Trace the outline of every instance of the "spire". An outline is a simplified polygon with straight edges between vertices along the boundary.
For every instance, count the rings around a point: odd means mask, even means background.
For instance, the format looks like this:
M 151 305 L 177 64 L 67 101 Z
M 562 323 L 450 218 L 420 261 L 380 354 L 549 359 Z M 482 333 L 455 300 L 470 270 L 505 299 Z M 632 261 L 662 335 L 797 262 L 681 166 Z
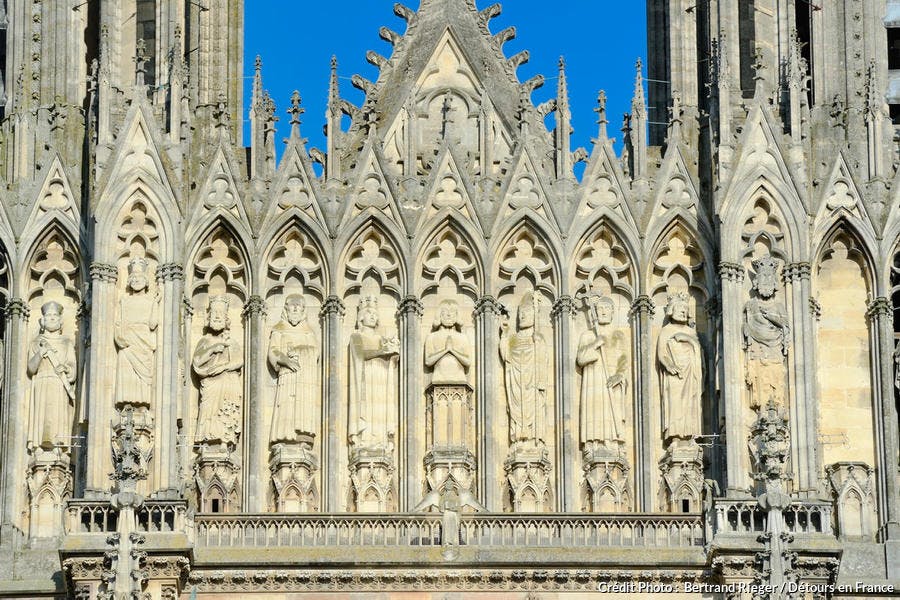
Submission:
M 598 94 L 597 103 L 597 108 L 594 109 L 598 116 L 597 122 L 598 128 L 598 135 L 597 142 L 603 143 L 608 140 L 607 126 L 608 122 L 606 109 L 607 97 L 604 90 L 600 90 Z
M 255 61 L 255 68 L 250 106 L 250 117 L 251 129 L 250 133 L 251 177 L 256 178 L 263 177 L 266 161 L 266 137 L 270 127 L 268 123 L 267 106 L 273 104 L 263 88 L 262 73 L 262 58 L 257 54 Z
M 300 139 L 300 133 L 301 117 L 305 110 L 301 105 L 302 99 L 299 91 L 295 90 L 292 95 L 291 102 L 291 107 L 287 111 L 291 118 L 290 122 L 291 128 L 291 139 Z
M 262 69 L 262 63 L 261 56 L 257 55 L 255 59 L 255 68 L 251 100 L 251 110 L 254 110 L 261 105 L 263 98 L 262 75 L 261 71 Z
M 325 172 L 327 179 L 340 177 L 338 150 L 340 141 L 342 112 L 337 70 L 338 66 L 337 56 L 332 56 L 330 65 L 331 71 L 328 96 L 328 103 L 326 113 L 326 132 L 327 142 Z
M 566 178 L 573 176 L 573 169 L 571 147 L 571 113 L 569 101 L 564 57 L 560 57 L 558 65 L 559 69 L 557 92 L 556 129 L 555 133 L 556 151 L 556 175 L 558 179 Z
M 642 62 L 639 57 L 636 63 L 636 71 L 634 93 L 632 101 L 632 110 L 630 128 L 632 154 L 632 176 L 634 180 L 641 180 L 646 179 L 647 173 L 647 117 L 642 70 Z

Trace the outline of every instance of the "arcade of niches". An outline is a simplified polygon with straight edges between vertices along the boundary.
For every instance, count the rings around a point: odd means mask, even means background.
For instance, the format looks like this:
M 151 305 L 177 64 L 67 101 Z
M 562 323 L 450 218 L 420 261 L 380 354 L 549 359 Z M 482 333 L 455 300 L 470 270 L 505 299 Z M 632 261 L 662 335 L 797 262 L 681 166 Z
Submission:
M 573 148 L 565 63 L 560 60 L 555 99 L 535 106 L 530 97 L 545 79 L 518 80 L 516 70 L 529 56 L 502 53 L 515 30 L 490 31 L 500 6 L 476 7 L 473 0 L 423 0 L 418 12 L 397 4 L 405 34 L 381 28 L 393 56 L 367 55 L 381 72 L 376 82 L 352 78 L 367 100 L 359 107 L 342 98 L 333 61 L 324 150 L 306 147 L 300 94 L 289 101 L 287 145 L 275 160 L 276 110 L 257 59 L 251 99 L 249 149 L 241 141 L 242 0 L 208 0 L 208 11 L 189 3 L 100 0 L 80 13 L 52 2 L 10 6 L 5 108 L 0 139 L 3 346 L 0 598 L 295 598 L 306 592 L 504 592 L 510 597 L 555 597 L 555 592 L 608 590 L 651 595 L 719 586 L 685 598 L 871 598 L 900 587 L 900 532 L 895 303 L 900 286 L 898 153 L 884 98 L 887 67 L 881 2 L 866 3 L 859 34 L 814 20 L 836 47 L 806 44 L 794 28 L 758 29 L 756 54 L 725 27 L 705 41 L 711 56 L 701 74 L 674 42 L 731 5 L 715 0 L 671 12 L 666 36 L 652 25 L 667 3 L 650 2 L 650 73 L 638 62 L 632 110 L 623 123 L 624 151 L 617 155 L 602 92 L 592 149 Z M 845 51 L 859 63 L 843 73 L 810 69 Z M 650 120 L 647 105 L 668 105 L 664 127 Z M 851 51 L 861 38 L 874 46 L 863 59 Z

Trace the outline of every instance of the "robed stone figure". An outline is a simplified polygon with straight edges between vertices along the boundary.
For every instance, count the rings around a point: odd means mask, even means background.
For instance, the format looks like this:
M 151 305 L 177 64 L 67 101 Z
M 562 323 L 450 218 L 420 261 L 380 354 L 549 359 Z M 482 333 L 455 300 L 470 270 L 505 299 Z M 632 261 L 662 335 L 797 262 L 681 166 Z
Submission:
M 358 311 L 356 331 L 351 334 L 349 344 L 349 369 L 350 373 L 349 390 L 349 441 L 355 447 L 392 452 L 395 443 L 398 394 L 398 370 L 400 343 L 396 337 L 384 337 L 379 332 L 378 297 L 368 296 L 361 300 Z
M 661 330 L 658 338 L 657 351 L 663 421 L 663 436 L 666 441 L 673 439 L 690 440 L 702 435 L 701 401 L 703 390 L 702 368 L 703 358 L 700 342 L 695 329 L 690 324 L 690 305 L 686 292 L 677 292 L 669 296 L 666 311 L 668 321 Z
M 76 355 L 73 339 L 62 334 L 62 322 L 63 308 L 58 302 L 50 301 L 42 304 L 39 335 L 31 342 L 28 353 L 27 371 L 31 379 L 31 409 L 28 433 L 29 447 L 47 449 L 57 446 L 70 446 L 70 439 L 75 395 L 76 367 Z
M 310 438 L 315 437 L 319 429 L 319 408 L 320 400 L 319 367 L 320 345 L 319 337 L 308 322 L 306 305 L 302 295 L 292 294 L 285 299 L 282 320 L 274 326 L 269 338 L 268 355 L 269 364 L 277 373 L 276 393 L 270 440 L 274 443 L 297 441 L 301 437 Z
M 500 354 L 504 365 L 510 440 L 512 444 L 527 441 L 545 443 L 547 431 L 547 413 L 549 381 L 551 376 L 551 357 L 549 345 L 544 337 L 535 327 L 538 300 L 534 293 L 528 292 L 523 297 L 517 311 L 515 331 L 510 332 L 508 323 L 503 324 L 500 343 Z
M 159 295 L 153 296 L 149 295 L 148 262 L 143 257 L 137 257 L 128 262 L 128 289 L 120 301 L 115 326 L 115 343 L 118 350 L 116 364 L 116 386 L 115 401 L 117 406 L 130 405 L 144 407 L 150 407 L 153 395 L 156 361 Z
M 752 262 L 756 275 L 753 285 L 754 296 L 745 304 L 744 313 L 743 335 L 747 361 L 746 381 L 750 391 L 750 407 L 755 410 L 766 406 L 770 401 L 783 406 L 785 397 L 787 370 L 786 357 L 789 344 L 789 321 L 786 309 L 777 299 L 777 261 L 770 255 L 766 255 Z
M 223 444 L 230 450 L 234 449 L 241 431 L 243 391 L 242 372 L 244 361 L 243 347 L 239 340 L 231 336 L 228 313 L 229 299 L 224 296 L 210 298 L 205 333 L 197 343 L 192 362 L 193 369 L 200 381 L 200 401 L 195 439 L 199 443 L 214 446 Z
M 587 451 L 603 445 L 615 451 L 625 441 L 624 422 L 625 402 L 628 384 L 625 377 L 626 357 L 618 349 L 620 336 L 616 336 L 611 326 L 615 304 L 610 297 L 592 295 L 586 299 L 589 319 L 592 327 L 580 337 L 576 359 L 577 365 L 582 369 L 580 429 L 582 443 Z

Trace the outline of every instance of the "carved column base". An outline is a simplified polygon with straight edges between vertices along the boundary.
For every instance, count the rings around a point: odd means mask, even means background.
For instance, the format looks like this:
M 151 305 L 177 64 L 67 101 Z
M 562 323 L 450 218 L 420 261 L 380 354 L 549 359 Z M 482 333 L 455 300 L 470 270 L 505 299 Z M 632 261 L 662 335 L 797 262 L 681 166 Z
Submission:
M 505 503 L 507 511 L 518 512 L 552 512 L 551 465 L 546 448 L 542 442 L 518 442 L 512 447 L 504 464 L 508 486 L 508 491 Z
M 476 464 L 475 456 L 465 448 L 440 447 L 434 448 L 426 454 L 424 461 L 427 473 L 426 479 L 428 488 L 424 498 L 414 510 L 419 511 L 433 509 L 442 510 L 442 498 L 451 490 L 459 498 L 461 507 L 477 511 L 485 510 L 475 497 L 475 486 Z
M 274 503 L 276 512 L 295 513 L 317 512 L 319 508 L 319 496 L 315 476 L 318 470 L 318 458 L 312 453 L 313 439 L 310 435 L 309 439 L 292 443 L 279 443 L 272 446 L 269 467 L 271 472 L 274 489 Z
M 427 447 L 448 448 L 462 447 L 466 449 L 469 445 L 469 434 L 471 407 L 472 387 L 467 384 L 441 384 L 429 386 L 426 394 L 428 415 L 427 420 L 426 439 Z
M 29 501 L 29 537 L 33 539 L 60 537 L 63 533 L 63 515 L 67 499 L 71 496 L 73 480 L 70 457 L 67 449 L 58 446 L 51 448 L 38 448 L 34 449 L 29 463 L 27 481 Z
M 582 488 L 583 511 L 588 512 L 627 512 L 631 505 L 631 495 L 628 482 L 629 465 L 619 445 L 594 444 L 583 448 L 583 459 L 584 481 Z
M 386 451 L 382 448 L 354 448 L 351 452 L 349 469 L 351 473 L 351 490 L 350 509 L 356 512 L 389 512 L 396 511 L 396 494 L 394 488 L 394 461 L 393 454 Z
M 237 512 L 241 511 L 240 470 L 231 453 L 224 449 L 202 446 L 194 466 L 194 476 L 198 491 L 198 507 L 201 512 Z
M 673 513 L 699 512 L 701 508 L 704 481 L 703 460 L 702 448 L 693 440 L 673 440 L 667 449 L 665 454 L 658 464 L 662 475 L 660 489 L 660 505 L 662 510 Z

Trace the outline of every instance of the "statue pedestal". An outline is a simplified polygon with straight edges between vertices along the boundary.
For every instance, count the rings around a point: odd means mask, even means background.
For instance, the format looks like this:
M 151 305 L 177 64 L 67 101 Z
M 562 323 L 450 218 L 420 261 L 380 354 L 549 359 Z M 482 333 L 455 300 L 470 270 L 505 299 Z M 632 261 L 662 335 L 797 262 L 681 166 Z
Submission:
M 612 446 L 601 443 L 591 443 L 584 446 L 582 456 L 583 460 L 584 480 L 582 488 L 583 509 L 587 512 L 625 512 L 629 510 L 631 501 L 628 480 L 629 465 L 619 444 Z
M 664 456 L 658 464 L 661 471 L 660 500 L 661 509 L 673 513 L 680 513 L 699 512 L 701 508 L 704 481 L 703 458 L 702 448 L 693 440 L 681 440 L 675 439 L 669 445 Z
M 202 445 L 200 449 L 194 467 L 195 482 L 198 488 L 198 503 L 200 512 L 218 513 L 237 512 L 241 511 L 241 501 L 239 467 L 236 463 L 231 452 L 219 445 L 213 446 Z
M 349 466 L 351 475 L 351 510 L 358 512 L 390 512 L 396 510 L 396 494 L 394 490 L 394 463 L 393 452 L 383 448 L 354 447 L 351 451 Z
M 148 407 L 141 405 L 135 406 L 126 404 L 116 406 L 117 417 L 112 426 L 113 430 L 113 440 L 121 439 L 127 427 L 130 433 L 130 443 L 134 444 L 134 456 L 137 460 L 136 468 L 146 476 L 137 480 L 136 492 L 147 497 L 151 491 L 149 485 L 154 443 L 154 421 Z
M 302 436 L 299 441 L 278 443 L 272 446 L 269 464 L 274 488 L 274 502 L 276 512 L 295 513 L 316 512 L 319 507 L 319 499 L 315 476 L 318 470 L 318 460 L 312 451 L 314 440 L 313 436 Z
M 548 512 L 553 510 L 550 473 L 551 465 L 546 447 L 542 442 L 536 440 L 514 443 L 504 464 L 508 487 L 507 510 L 514 512 Z
M 30 516 L 29 521 L 29 537 L 33 539 L 61 537 L 63 533 L 63 516 L 66 500 L 71 496 L 73 478 L 71 470 L 71 462 L 68 449 L 61 446 L 55 446 L 51 448 L 34 448 L 29 463 L 27 480 Z
M 426 444 L 429 449 L 424 459 L 428 488 L 428 492 L 436 491 L 440 494 L 451 479 L 459 493 L 474 492 L 473 486 L 476 473 L 476 461 L 471 449 L 470 430 L 472 388 L 467 384 L 439 384 L 429 386 L 427 390 L 427 413 Z

